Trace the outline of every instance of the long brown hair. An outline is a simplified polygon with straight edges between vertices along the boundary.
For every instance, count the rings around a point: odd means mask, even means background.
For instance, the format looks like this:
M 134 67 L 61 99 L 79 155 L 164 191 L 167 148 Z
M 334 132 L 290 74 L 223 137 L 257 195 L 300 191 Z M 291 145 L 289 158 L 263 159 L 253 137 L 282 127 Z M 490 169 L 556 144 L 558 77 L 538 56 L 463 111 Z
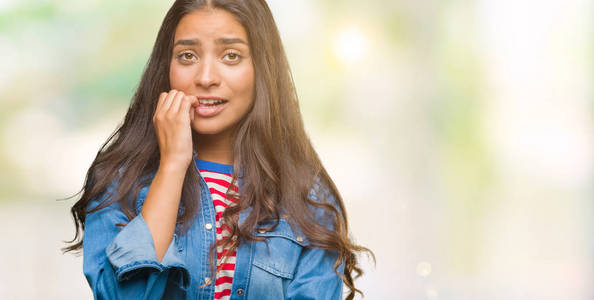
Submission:
M 63 251 L 81 250 L 86 214 L 99 210 L 117 201 L 129 220 L 136 216 L 138 208 L 134 200 L 142 187 L 149 185 L 158 167 L 160 153 L 152 119 L 160 92 L 170 91 L 169 70 L 174 35 L 177 25 L 183 16 L 197 9 L 208 8 L 223 9 L 234 15 L 247 31 L 255 72 L 255 98 L 253 106 L 236 128 L 233 148 L 235 181 L 241 171 L 241 186 L 240 195 L 229 193 L 228 197 L 240 198 L 239 205 L 227 208 L 223 215 L 224 222 L 230 226 L 232 235 L 240 238 L 219 241 L 223 247 L 231 247 L 230 254 L 243 242 L 263 239 L 253 235 L 260 222 L 273 220 L 277 225 L 281 216 L 287 216 L 290 224 L 299 228 L 312 246 L 336 252 L 338 256 L 334 271 L 344 262 L 344 274 L 339 274 L 350 291 L 346 299 L 352 299 L 359 290 L 355 288 L 353 280 L 363 274 L 357 262 L 357 252 L 365 251 L 373 257 L 373 253 L 367 248 L 355 244 L 350 240 L 346 211 L 340 194 L 321 162 L 304 130 L 296 92 L 289 66 L 272 13 L 264 0 L 177 0 L 168 11 L 158 33 L 152 53 L 123 122 L 101 147 L 87 172 L 81 198 L 73 205 L 71 211 L 75 224 L 75 237 Z M 182 190 L 181 211 L 177 221 L 181 231 L 187 230 L 198 212 L 200 177 L 191 164 L 186 173 Z M 90 210 L 86 210 L 92 200 L 103 194 L 114 181 L 118 182 L 114 196 Z M 238 213 L 248 208 L 252 210 L 240 227 L 238 224 Z

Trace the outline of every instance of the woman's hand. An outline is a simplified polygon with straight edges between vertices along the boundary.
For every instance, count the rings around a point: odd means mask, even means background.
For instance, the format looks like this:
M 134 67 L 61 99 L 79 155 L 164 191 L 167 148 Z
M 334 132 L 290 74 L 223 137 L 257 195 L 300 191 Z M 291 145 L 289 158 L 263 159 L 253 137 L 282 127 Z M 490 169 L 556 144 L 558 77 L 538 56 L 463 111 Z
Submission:
M 141 211 L 143 217 L 152 235 L 156 255 L 159 262 L 162 260 L 173 238 L 185 175 L 189 165 L 192 161 L 193 148 L 191 122 L 194 118 L 192 106 L 199 103 L 195 96 L 186 96 L 182 91 L 173 90 L 169 92 L 160 94 L 153 118 L 153 122 L 158 140 L 161 158 L 159 168 L 152 181 Z
M 160 165 L 182 170 L 186 170 L 192 160 L 193 151 L 191 122 L 194 118 L 194 111 L 193 106 L 198 104 L 198 99 L 194 96 L 186 96 L 182 91 L 172 90 L 168 93 L 164 92 L 160 94 L 156 110 L 153 117 L 153 121 L 158 141 L 160 152 Z

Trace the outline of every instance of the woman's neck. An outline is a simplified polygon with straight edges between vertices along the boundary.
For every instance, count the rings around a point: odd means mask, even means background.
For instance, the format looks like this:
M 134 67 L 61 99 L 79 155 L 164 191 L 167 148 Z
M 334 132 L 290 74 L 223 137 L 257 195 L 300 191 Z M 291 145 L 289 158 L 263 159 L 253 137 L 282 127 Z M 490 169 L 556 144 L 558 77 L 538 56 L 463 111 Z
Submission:
M 197 154 L 197 159 L 230 165 L 233 164 L 232 141 L 230 136 L 221 134 L 215 135 L 203 135 L 195 133 L 193 135 L 193 147 Z

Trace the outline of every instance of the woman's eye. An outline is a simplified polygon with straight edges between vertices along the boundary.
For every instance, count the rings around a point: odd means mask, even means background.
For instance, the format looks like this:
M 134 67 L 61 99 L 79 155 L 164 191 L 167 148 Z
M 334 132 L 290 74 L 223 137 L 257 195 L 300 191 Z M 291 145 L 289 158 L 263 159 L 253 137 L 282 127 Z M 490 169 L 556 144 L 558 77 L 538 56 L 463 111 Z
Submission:
M 178 58 L 179 59 L 183 61 L 192 61 L 195 56 L 191 53 L 187 52 L 183 52 L 185 53 L 182 53 L 177 56 Z
M 228 53 L 223 57 L 225 57 L 227 61 L 234 62 L 238 62 L 241 58 L 241 56 L 239 54 L 230 52 L 232 53 Z

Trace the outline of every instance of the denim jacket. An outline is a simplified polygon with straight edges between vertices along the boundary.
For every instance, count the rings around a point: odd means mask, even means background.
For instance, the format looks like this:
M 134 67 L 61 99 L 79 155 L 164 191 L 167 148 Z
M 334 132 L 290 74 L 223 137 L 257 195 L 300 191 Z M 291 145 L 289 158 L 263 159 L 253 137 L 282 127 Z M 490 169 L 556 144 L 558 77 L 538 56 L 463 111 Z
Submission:
M 96 299 L 214 299 L 214 274 L 210 274 L 209 249 L 216 239 L 215 226 L 215 212 L 211 196 L 202 178 L 200 211 L 188 231 L 182 234 L 177 231 L 160 263 L 157 259 L 151 233 L 140 211 L 148 192 L 149 186 L 142 188 L 137 197 L 137 216 L 129 220 L 119 208 L 118 202 L 86 216 L 83 240 L 83 271 Z M 280 219 L 278 226 L 272 231 L 258 231 L 254 235 L 266 237 L 267 242 L 243 242 L 238 248 L 231 294 L 231 300 L 250 299 L 254 300 L 301 299 L 342 299 L 342 280 L 334 271 L 334 264 L 337 258 L 337 253 L 310 246 L 305 236 L 297 230 L 293 231 L 285 219 Z M 89 209 L 104 201 L 115 187 L 113 183 L 104 194 L 91 202 Z M 250 211 L 243 211 L 240 215 L 240 224 Z M 344 262 L 338 270 L 341 274 L 344 269 Z M 121 228 L 118 223 L 128 224 Z

